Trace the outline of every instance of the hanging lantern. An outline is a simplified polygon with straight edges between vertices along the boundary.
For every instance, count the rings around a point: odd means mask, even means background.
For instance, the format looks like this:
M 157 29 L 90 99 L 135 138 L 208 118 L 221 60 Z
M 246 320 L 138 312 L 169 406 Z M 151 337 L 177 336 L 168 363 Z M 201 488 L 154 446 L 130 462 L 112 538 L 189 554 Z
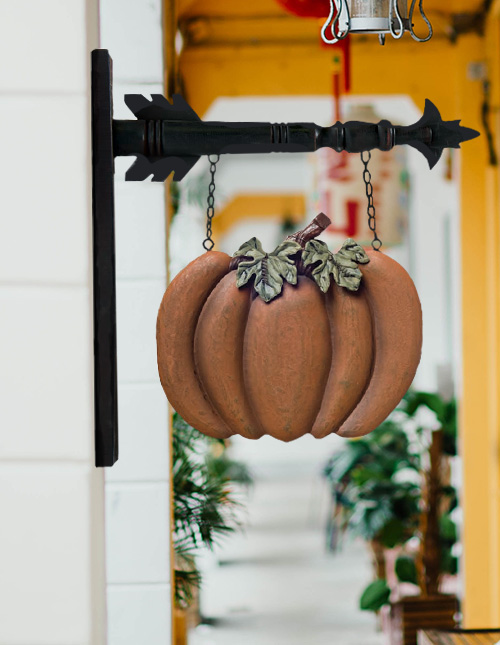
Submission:
M 414 30 L 413 21 L 417 0 L 330 0 L 330 13 L 321 31 L 322 40 L 329 44 L 334 44 L 347 37 L 350 33 L 363 34 L 378 34 L 380 42 L 384 44 L 386 35 L 390 34 L 393 38 L 398 39 L 402 37 L 405 31 L 409 32 L 413 38 L 419 42 L 426 42 L 432 37 L 433 29 L 423 9 L 423 0 L 419 0 L 418 10 L 428 29 L 426 37 L 419 37 Z M 408 1 L 410 6 L 408 11 Z
M 347 240 L 337 254 L 331 253 L 325 243 L 315 239 L 331 222 L 321 213 L 306 229 L 287 238 L 271 253 L 265 253 L 256 237 L 243 244 L 233 257 L 217 251 L 206 252 L 181 271 L 168 287 L 161 304 L 157 324 L 158 365 L 161 383 L 172 406 L 188 423 L 209 436 L 225 438 L 235 434 L 254 439 L 266 434 L 288 442 L 309 432 L 318 439 L 333 433 L 346 437 L 363 436 L 377 427 L 399 403 L 412 381 L 421 357 L 422 319 L 419 299 L 411 278 L 399 264 L 379 251 L 365 250 L 352 240 Z

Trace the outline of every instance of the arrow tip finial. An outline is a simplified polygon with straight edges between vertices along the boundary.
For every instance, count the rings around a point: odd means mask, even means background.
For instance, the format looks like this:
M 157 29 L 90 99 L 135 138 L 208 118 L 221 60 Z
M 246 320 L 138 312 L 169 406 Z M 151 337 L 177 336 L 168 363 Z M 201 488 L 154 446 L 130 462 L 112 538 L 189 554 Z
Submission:
M 428 128 L 431 132 L 431 141 L 425 141 L 420 138 L 407 142 L 413 147 L 419 150 L 426 158 L 431 169 L 437 164 L 445 148 L 460 148 L 460 144 L 464 142 L 478 137 L 480 133 L 473 129 L 466 127 L 460 125 L 460 120 L 448 121 L 443 120 L 437 107 L 428 99 L 426 99 L 423 116 L 414 126 L 410 126 L 407 130 L 419 130 L 422 128 Z

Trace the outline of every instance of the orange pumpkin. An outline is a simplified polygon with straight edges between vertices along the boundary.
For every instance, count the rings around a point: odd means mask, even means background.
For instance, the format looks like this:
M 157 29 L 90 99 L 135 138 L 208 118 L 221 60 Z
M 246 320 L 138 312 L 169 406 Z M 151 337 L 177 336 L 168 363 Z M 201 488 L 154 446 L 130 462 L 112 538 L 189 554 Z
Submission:
M 265 254 L 255 238 L 241 247 L 233 259 L 221 252 L 207 252 L 188 265 L 170 284 L 160 306 L 157 327 L 158 364 L 161 383 L 172 406 L 188 423 L 209 436 L 224 438 L 236 434 L 255 439 L 267 434 L 286 442 L 308 433 L 318 438 L 334 433 L 347 437 L 363 436 L 377 427 L 397 405 L 413 380 L 421 356 L 422 320 L 419 298 L 410 276 L 397 262 L 380 252 L 364 251 L 350 239 L 335 257 L 322 242 L 313 239 L 330 221 L 322 214 L 304 231 L 289 238 L 272 254 Z M 363 263 L 362 275 L 356 263 Z

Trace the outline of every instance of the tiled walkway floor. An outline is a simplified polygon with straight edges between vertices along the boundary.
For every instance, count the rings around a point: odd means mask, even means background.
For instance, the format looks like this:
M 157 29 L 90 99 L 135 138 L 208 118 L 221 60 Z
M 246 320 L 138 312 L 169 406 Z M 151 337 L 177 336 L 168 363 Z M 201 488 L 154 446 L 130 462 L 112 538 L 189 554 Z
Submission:
M 328 505 L 328 492 L 319 475 L 325 456 L 325 446 L 316 442 L 304 445 L 305 450 L 290 449 L 277 460 L 258 460 L 256 451 L 249 457 L 256 476 L 256 482 L 250 495 L 247 527 L 245 533 L 228 539 L 218 553 L 204 562 L 205 580 L 202 596 L 202 613 L 211 621 L 191 631 L 189 645 L 383 645 L 383 634 L 377 633 L 374 615 L 358 610 L 358 596 L 371 575 L 369 558 L 363 543 L 347 543 L 336 555 L 325 552 L 324 526 Z M 238 444 L 235 448 L 237 452 L 243 447 Z

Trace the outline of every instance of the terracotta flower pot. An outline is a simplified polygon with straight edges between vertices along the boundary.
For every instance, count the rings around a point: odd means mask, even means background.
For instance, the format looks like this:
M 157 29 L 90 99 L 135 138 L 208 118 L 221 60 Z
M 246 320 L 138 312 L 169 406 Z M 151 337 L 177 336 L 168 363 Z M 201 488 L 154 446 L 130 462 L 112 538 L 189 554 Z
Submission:
M 403 598 L 391 605 L 391 645 L 417 645 L 417 631 L 424 629 L 453 629 L 457 624 L 457 617 L 459 609 L 459 603 L 456 596 L 441 594 L 427 597 L 417 596 Z

